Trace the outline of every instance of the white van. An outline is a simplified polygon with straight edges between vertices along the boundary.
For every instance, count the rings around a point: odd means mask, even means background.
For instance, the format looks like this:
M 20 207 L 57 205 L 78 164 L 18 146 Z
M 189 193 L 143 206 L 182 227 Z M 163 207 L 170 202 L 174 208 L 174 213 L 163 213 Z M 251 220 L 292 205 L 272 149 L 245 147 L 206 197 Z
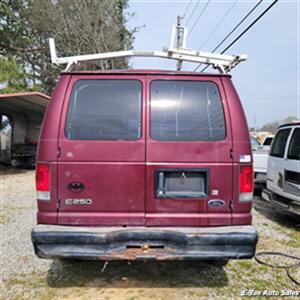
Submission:
M 273 140 L 268 162 L 267 179 L 267 189 L 264 189 L 262 193 L 262 197 L 273 204 L 298 215 L 300 215 L 300 122 L 296 123 L 287 124 L 280 126 Z

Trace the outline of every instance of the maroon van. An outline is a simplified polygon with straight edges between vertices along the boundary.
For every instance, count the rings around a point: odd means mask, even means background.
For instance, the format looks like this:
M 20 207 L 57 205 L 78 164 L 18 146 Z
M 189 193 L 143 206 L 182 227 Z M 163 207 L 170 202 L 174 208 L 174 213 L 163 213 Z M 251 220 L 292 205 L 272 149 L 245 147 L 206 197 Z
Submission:
M 62 73 L 45 115 L 38 148 L 36 179 L 38 208 L 37 225 L 31 234 L 36 255 L 42 258 L 70 258 L 108 260 L 121 259 L 129 260 L 142 259 L 194 259 L 214 261 L 249 258 L 254 256 L 258 236 L 251 224 L 252 217 L 251 212 L 253 193 L 253 173 L 251 147 L 246 119 L 238 96 L 229 75 L 185 72 L 137 70 L 118 71 L 76 71 Z

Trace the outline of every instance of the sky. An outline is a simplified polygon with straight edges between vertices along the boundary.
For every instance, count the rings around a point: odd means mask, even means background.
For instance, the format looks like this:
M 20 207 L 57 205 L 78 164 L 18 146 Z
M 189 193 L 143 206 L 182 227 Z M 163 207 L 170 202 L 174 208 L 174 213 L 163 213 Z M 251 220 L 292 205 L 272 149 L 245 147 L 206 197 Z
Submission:
M 226 54 L 247 54 L 248 59 L 231 71 L 233 81 L 241 99 L 247 118 L 249 126 L 258 128 L 269 122 L 276 120 L 282 120 L 289 116 L 294 116 L 300 119 L 299 72 L 299 0 L 279 0 L 271 10 L 258 21 Z M 139 0 L 129 0 L 128 13 L 136 13 L 128 22 L 129 28 L 140 27 L 139 31 L 135 34 L 134 49 L 139 50 L 161 50 L 170 44 L 172 25 L 176 24 L 177 15 L 183 16 L 190 0 L 173 1 Z M 189 36 L 187 42 L 188 48 L 210 52 L 225 36 L 248 12 L 258 1 L 252 0 L 210 0 L 207 7 Z M 132 63 L 134 68 L 165 69 L 175 69 L 176 63 L 168 60 L 148 58 L 133 58 Z M 182 22 L 190 30 L 193 26 L 195 21 L 206 4 L 207 0 L 193 0 Z M 230 39 L 219 48 L 220 52 L 270 4 L 271 0 L 265 0 Z M 193 70 L 196 64 L 184 63 L 183 70 Z M 231 9 L 217 29 L 216 27 L 229 9 Z

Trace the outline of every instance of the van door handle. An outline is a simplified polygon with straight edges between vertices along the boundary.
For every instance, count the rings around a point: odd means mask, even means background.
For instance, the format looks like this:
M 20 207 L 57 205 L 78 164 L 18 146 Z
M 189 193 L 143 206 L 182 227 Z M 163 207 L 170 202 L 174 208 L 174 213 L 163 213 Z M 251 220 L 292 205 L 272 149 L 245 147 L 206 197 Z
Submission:
M 163 172 L 159 172 L 158 177 L 158 183 L 157 190 L 157 194 L 162 195 L 164 192 L 164 180 L 165 182 L 164 178 L 165 176 Z

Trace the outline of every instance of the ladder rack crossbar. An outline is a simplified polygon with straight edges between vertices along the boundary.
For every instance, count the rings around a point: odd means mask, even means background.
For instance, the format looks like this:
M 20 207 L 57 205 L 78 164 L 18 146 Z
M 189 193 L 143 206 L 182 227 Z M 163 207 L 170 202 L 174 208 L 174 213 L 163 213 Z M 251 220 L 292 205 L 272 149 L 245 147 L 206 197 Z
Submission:
M 82 55 L 63 57 L 58 57 L 56 51 L 54 39 L 50 37 L 49 42 L 51 55 L 51 59 L 52 63 L 57 64 L 67 64 L 66 71 L 71 70 L 74 65 L 80 62 L 94 62 L 100 60 L 119 58 L 138 57 L 152 57 L 184 61 L 204 64 L 212 66 L 217 69 L 222 73 L 227 73 L 238 64 L 242 61 L 246 60 L 246 55 L 241 55 L 237 56 L 211 53 L 187 49 L 185 48 L 173 48 L 165 49 L 162 51 L 146 51 L 130 50 L 102 53 Z

